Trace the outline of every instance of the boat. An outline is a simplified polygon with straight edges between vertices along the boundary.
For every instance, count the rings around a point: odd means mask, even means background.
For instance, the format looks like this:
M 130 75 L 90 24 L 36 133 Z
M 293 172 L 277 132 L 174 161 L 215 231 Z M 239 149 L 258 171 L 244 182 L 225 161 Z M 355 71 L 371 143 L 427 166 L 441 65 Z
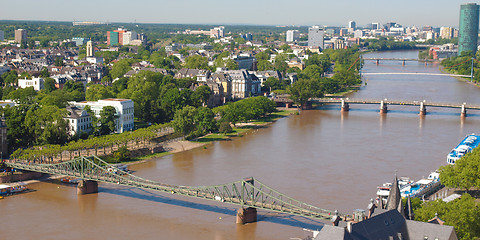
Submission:
M 67 177 L 69 176 L 65 177 L 59 180 L 63 183 L 77 184 L 81 179 L 77 178 Z
M 378 187 L 377 188 L 377 196 L 386 202 L 387 199 L 389 195 L 392 184 L 393 183 L 384 183 L 382 186 Z M 411 179 L 407 177 L 401 177 L 398 179 L 398 183 L 400 190 L 401 190 L 406 187 L 415 182 Z
M 21 182 L 20 183 L 16 183 L 11 185 L 1 184 L 0 185 L 0 196 L 3 196 L 18 193 L 28 190 L 25 183 Z
M 441 184 L 438 171 L 433 171 L 435 172 L 431 172 L 427 178 L 423 178 L 417 181 L 406 186 L 400 190 L 402 198 L 403 197 L 412 197 L 410 198 L 420 197 L 431 194 L 432 193 L 438 189 L 441 185 Z
M 469 152 L 470 152 L 477 147 L 480 143 L 480 136 L 476 135 L 472 133 L 472 134 L 468 135 L 448 154 L 447 159 L 447 163 L 453 165 L 459 159 Z
M 128 166 L 124 164 L 111 164 L 113 165 L 109 165 L 108 169 L 107 167 L 108 172 L 110 172 L 116 174 L 124 174 L 129 172 Z

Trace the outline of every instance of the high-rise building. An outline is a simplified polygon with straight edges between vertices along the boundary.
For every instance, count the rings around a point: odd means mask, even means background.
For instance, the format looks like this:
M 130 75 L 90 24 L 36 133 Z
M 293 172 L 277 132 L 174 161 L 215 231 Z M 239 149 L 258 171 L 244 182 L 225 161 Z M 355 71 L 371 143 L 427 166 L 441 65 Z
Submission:
M 451 39 L 453 37 L 454 33 L 454 29 L 451 27 L 441 27 L 440 30 L 440 37 L 444 39 Z
M 356 29 L 356 22 L 354 21 L 349 21 L 348 26 L 348 28 L 350 28 L 354 30 Z
M 107 34 L 107 45 L 111 46 L 118 45 L 119 45 L 119 33 L 114 31 L 108 31 Z
M 377 22 L 375 22 L 371 24 L 372 28 L 370 29 L 374 30 L 378 30 L 380 28 L 380 24 Z
M 15 42 L 19 43 L 23 43 L 27 41 L 27 30 L 23 29 L 19 29 L 15 30 Z
M 299 40 L 299 36 L 300 36 L 299 30 L 287 30 L 286 35 L 286 42 L 294 42 Z
M 4 41 L 4 31 L 0 30 L 0 41 Z
M 464 4 L 460 6 L 460 23 L 459 38 L 458 43 L 459 47 L 458 52 L 459 56 L 463 51 L 471 51 L 474 55 L 477 50 L 478 35 L 479 23 L 479 6 L 475 3 L 467 3 L 469 4 Z
M 86 45 L 86 57 L 93 57 L 94 55 L 94 53 L 92 41 L 88 41 Z
M 311 47 L 318 47 L 322 49 L 324 48 L 324 30 L 318 26 L 313 26 L 309 28 L 308 35 L 308 46 Z

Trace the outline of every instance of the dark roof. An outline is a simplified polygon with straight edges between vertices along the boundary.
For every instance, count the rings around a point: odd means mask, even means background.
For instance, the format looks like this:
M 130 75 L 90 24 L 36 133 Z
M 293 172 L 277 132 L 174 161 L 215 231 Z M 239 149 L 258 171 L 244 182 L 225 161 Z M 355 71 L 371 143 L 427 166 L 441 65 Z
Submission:
M 426 236 L 428 239 L 449 240 L 458 240 L 454 228 L 451 226 L 434 224 L 410 220 L 406 220 L 396 209 L 384 212 L 364 221 L 351 224 L 351 233 L 343 227 L 339 227 L 328 225 L 324 226 L 314 240 L 344 240 L 348 239 L 355 240 L 399 239 L 404 240 L 410 240 L 425 239 Z

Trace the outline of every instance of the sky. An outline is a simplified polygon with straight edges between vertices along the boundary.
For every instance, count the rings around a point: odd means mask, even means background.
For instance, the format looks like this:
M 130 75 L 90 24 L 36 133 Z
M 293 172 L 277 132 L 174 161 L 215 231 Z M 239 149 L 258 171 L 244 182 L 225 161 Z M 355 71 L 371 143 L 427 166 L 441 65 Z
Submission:
M 369 23 L 376 22 L 383 24 L 387 22 L 395 22 L 405 26 L 413 26 L 422 27 L 428 25 L 436 27 L 447 26 L 458 26 L 460 5 L 466 3 L 476 1 L 450 0 L 290 0 L 245 0 L 241 1 L 223 0 L 85 0 L 78 1 L 64 0 L 3 0 L 0 9 L 0 20 L 34 20 L 57 21 L 83 21 L 116 22 L 201 24 L 216 24 L 291 25 L 304 26 L 313 25 L 346 26 L 350 20 L 356 21 L 357 25 L 364 26 Z

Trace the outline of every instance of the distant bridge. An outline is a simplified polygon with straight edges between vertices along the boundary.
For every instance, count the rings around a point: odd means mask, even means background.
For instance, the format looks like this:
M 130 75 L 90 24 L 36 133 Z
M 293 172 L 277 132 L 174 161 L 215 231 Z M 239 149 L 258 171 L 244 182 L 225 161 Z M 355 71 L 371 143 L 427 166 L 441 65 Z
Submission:
M 374 58 L 361 58 L 364 60 L 372 60 L 376 62 L 376 66 L 380 64 L 380 61 L 401 61 L 403 66 L 405 66 L 406 62 L 409 61 L 424 62 L 426 66 L 428 62 L 438 62 L 438 60 L 426 59 L 422 59 L 404 58 L 376 58 L 372 57 Z
M 376 75 L 416 75 L 435 76 L 442 76 L 461 77 L 466 77 L 470 78 L 472 76 L 470 75 L 464 75 L 450 74 L 432 73 L 422 73 L 424 72 L 419 73 L 407 72 L 391 72 L 387 73 L 363 73 L 361 74 L 365 76 Z
M 369 58 L 361 58 L 364 60 L 382 61 L 386 60 L 389 61 L 412 61 L 429 62 L 438 62 L 438 60 L 428 59 L 424 59 L 406 58 L 378 58 L 373 57 Z
M 437 102 L 417 101 L 388 100 L 386 99 L 381 100 L 377 99 L 366 99 L 332 98 L 316 98 L 311 100 L 311 102 L 322 103 L 341 103 L 341 111 L 349 111 L 350 107 L 348 106 L 351 104 L 367 104 L 380 105 L 380 113 L 387 113 L 387 105 L 413 106 L 418 106 L 420 115 L 426 115 L 426 108 L 428 107 L 451 108 L 460 109 L 460 115 L 465 118 L 467 114 L 467 109 L 476 110 L 480 110 L 480 105 L 475 105 L 464 103 L 445 103 Z
M 246 223 L 256 221 L 256 208 L 271 211 L 301 216 L 314 219 L 326 219 L 330 220 L 335 214 L 335 212 L 319 208 L 294 199 L 271 188 L 253 178 L 245 179 L 230 183 L 211 186 L 200 186 L 196 187 L 171 185 L 145 179 L 139 177 L 123 171 L 95 156 L 88 157 L 79 157 L 72 160 L 54 164 L 46 164 L 23 160 L 16 161 L 12 160 L 4 163 L 7 167 L 37 172 L 67 176 L 81 179 L 76 191 L 80 194 L 94 193 L 98 192 L 98 182 L 110 183 L 120 185 L 169 193 L 233 204 L 241 206 L 237 215 L 237 223 Z

